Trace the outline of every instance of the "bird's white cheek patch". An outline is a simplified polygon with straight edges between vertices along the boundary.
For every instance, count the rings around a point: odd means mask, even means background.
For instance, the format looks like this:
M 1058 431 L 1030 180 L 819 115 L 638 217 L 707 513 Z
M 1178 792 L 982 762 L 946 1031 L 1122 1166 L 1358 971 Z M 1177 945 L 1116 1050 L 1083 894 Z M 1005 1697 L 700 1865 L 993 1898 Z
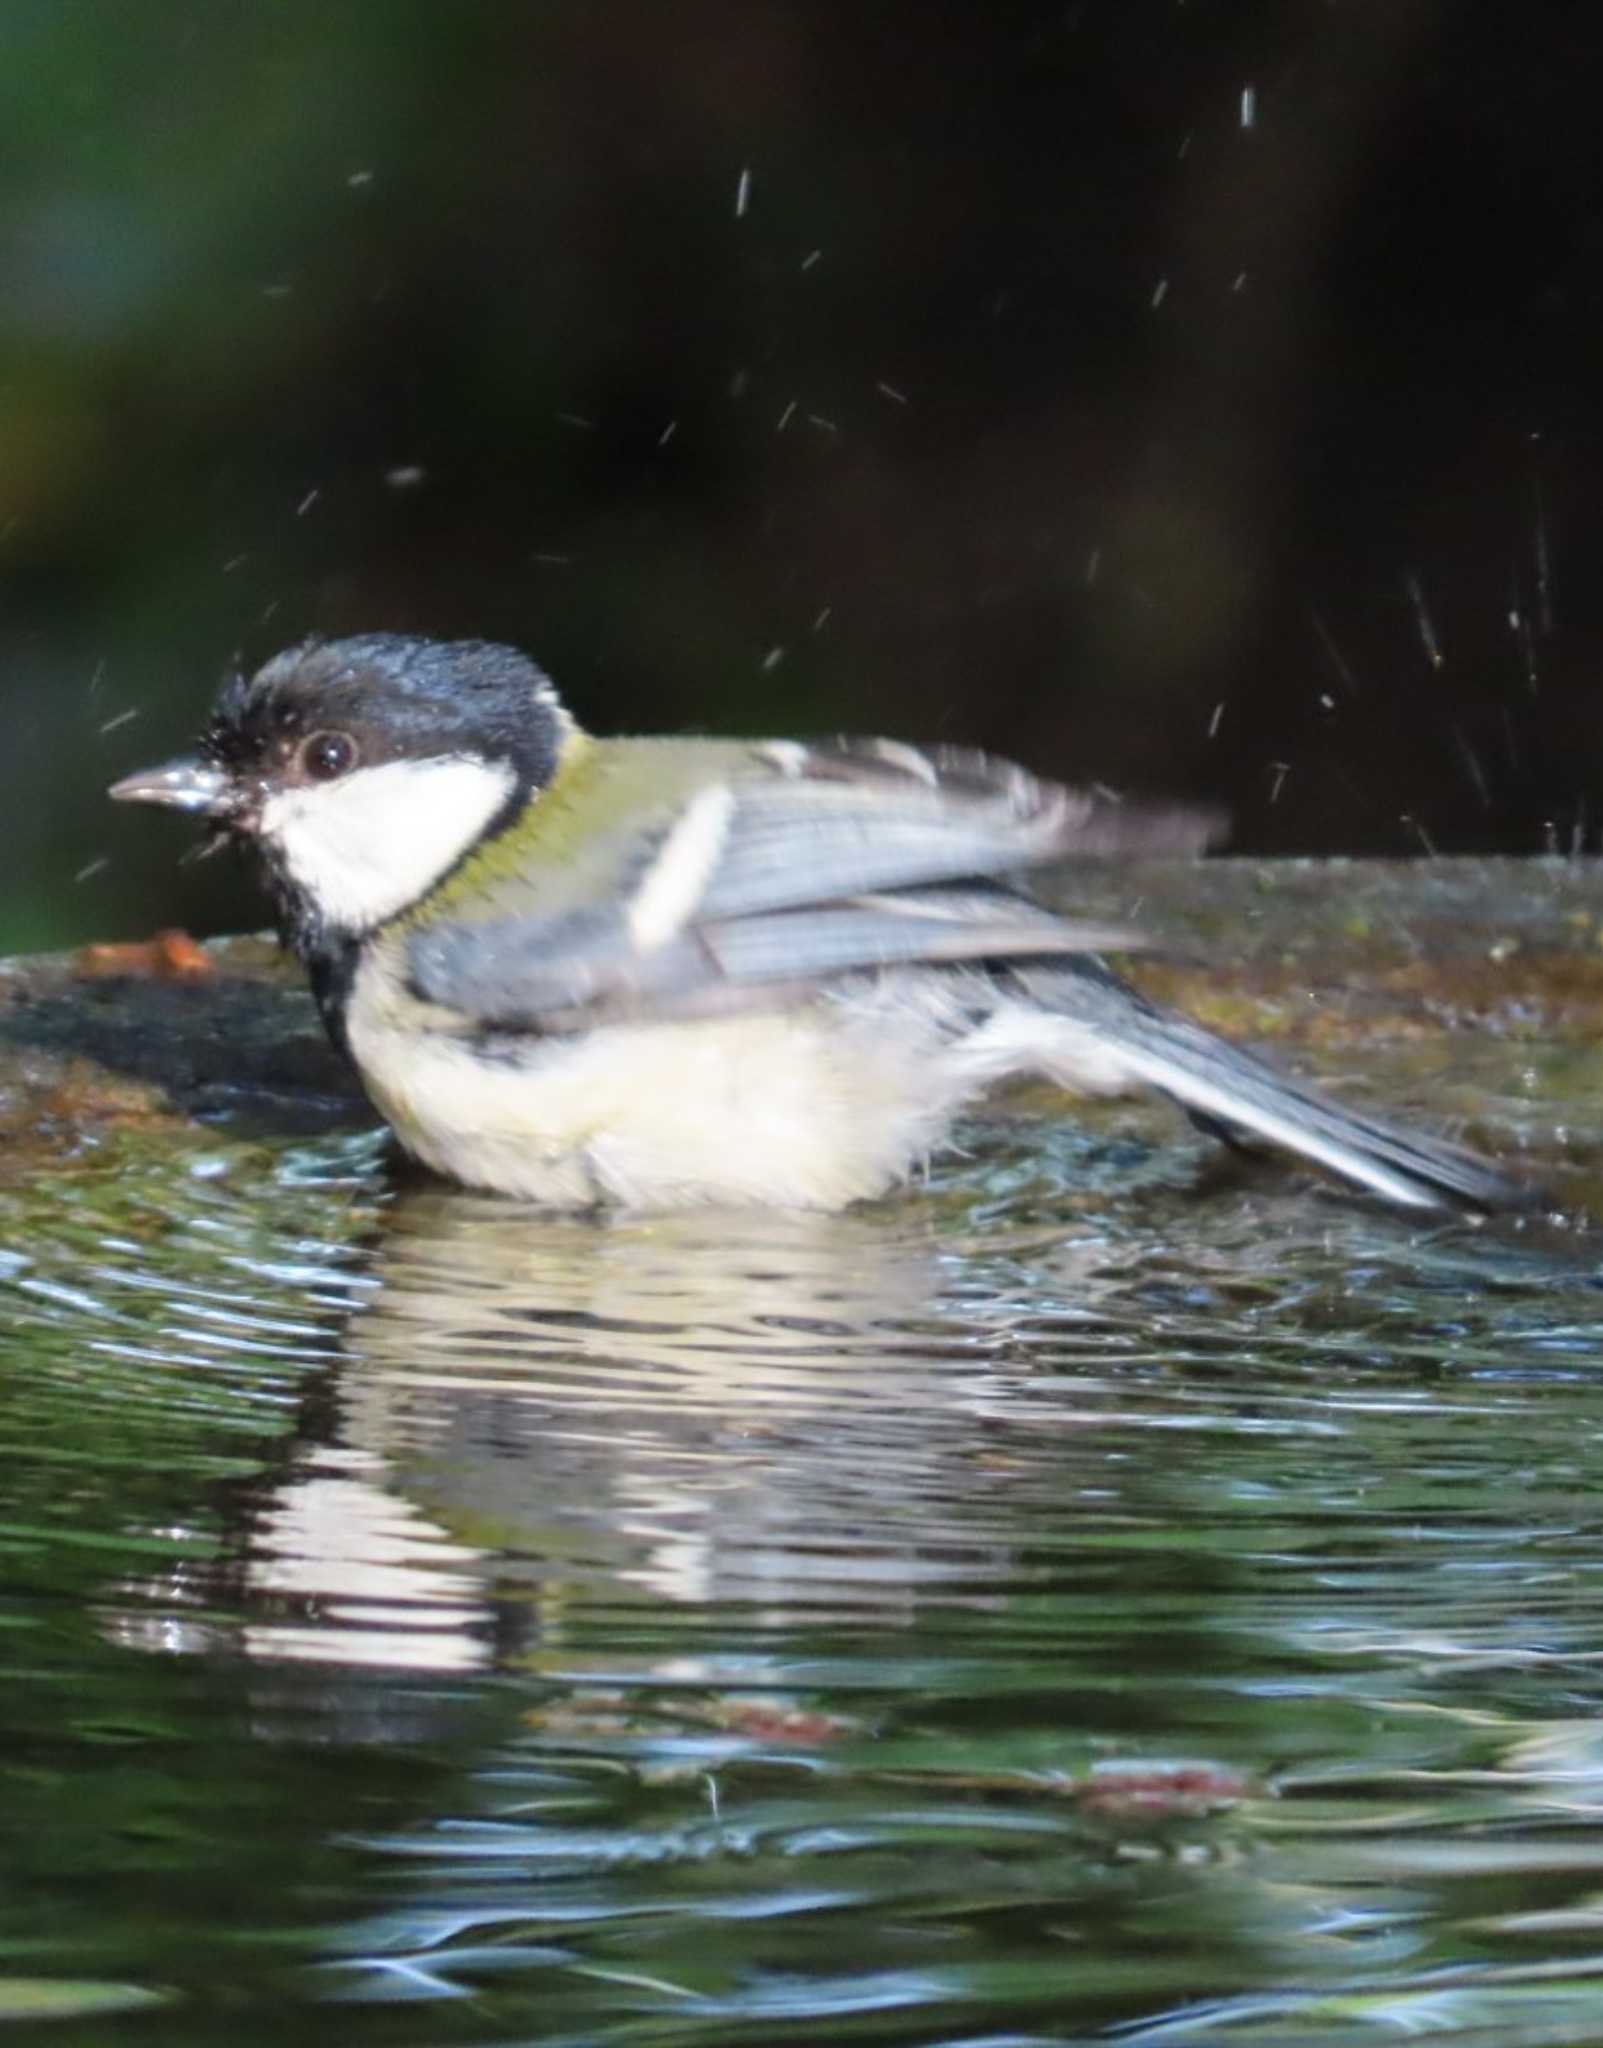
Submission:
M 511 766 L 455 757 L 418 761 L 399 761 L 362 769 L 339 781 L 277 792 L 266 800 L 261 813 L 260 836 L 275 849 L 290 879 L 310 898 L 329 925 L 353 932 L 367 930 L 415 902 L 475 841 L 513 792 L 514 776 Z

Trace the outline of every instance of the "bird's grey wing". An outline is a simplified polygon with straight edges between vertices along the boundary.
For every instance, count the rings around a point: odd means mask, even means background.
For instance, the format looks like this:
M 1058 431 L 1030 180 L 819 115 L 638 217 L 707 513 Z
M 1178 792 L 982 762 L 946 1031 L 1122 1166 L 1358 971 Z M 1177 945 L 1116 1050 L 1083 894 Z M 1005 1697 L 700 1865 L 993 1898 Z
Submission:
M 476 903 L 472 913 L 420 931 L 410 944 L 410 980 L 424 999 L 488 1023 L 545 1028 L 604 1010 L 674 1014 L 852 970 L 907 961 L 1060 953 L 1131 943 L 1130 934 L 1068 923 L 1005 891 L 977 886 L 933 892 L 929 885 L 987 876 L 1078 854 L 1195 851 L 1218 834 L 1215 813 L 1123 803 L 1102 792 L 1074 792 L 1039 782 L 1011 764 L 957 749 L 925 753 L 889 742 L 844 742 L 825 747 L 779 742 L 751 748 L 740 771 L 700 786 L 617 858 L 598 863 L 594 899 L 543 909 L 535 881 L 516 876 Z
M 622 918 L 580 914 L 563 921 L 563 930 L 514 924 L 453 926 L 433 931 L 412 942 L 413 985 L 429 999 L 493 1027 L 567 1031 L 612 1019 L 681 1017 L 754 1006 L 851 972 L 919 963 L 1038 958 L 1139 947 L 1144 941 L 1130 928 L 1062 917 L 1000 888 L 938 888 L 866 895 L 803 908 L 699 923 L 646 951 L 632 943 Z
M 841 896 L 1006 872 L 1082 855 L 1194 853 L 1217 841 L 1224 825 L 1220 813 L 1187 807 L 1126 802 L 1104 789 L 1075 790 L 1040 781 L 1014 764 L 969 749 L 923 749 L 888 741 L 842 741 L 827 745 L 774 742 L 753 752 L 775 772 L 737 783 L 727 832 L 698 900 L 698 917 L 725 918 L 825 902 Z
M 695 922 L 819 904 L 856 894 L 1006 873 L 1084 855 L 1192 854 L 1218 840 L 1222 815 L 1194 807 L 1127 802 L 1100 788 L 1077 791 L 1042 782 L 1010 763 L 972 751 L 871 741 L 741 743 L 646 739 L 591 743 L 530 808 L 526 823 L 487 849 L 481 873 L 454 890 L 453 915 L 487 922 L 555 917 L 617 906 L 647 946 Z

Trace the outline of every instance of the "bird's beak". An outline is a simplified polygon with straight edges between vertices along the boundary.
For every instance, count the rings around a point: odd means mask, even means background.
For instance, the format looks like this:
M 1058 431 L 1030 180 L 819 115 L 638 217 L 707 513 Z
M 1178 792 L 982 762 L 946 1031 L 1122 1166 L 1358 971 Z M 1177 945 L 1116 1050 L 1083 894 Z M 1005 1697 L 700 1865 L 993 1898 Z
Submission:
M 147 802 L 216 817 L 225 815 L 236 795 L 234 781 L 224 770 L 196 755 L 181 756 L 160 766 L 130 774 L 112 785 L 107 794 L 114 800 Z

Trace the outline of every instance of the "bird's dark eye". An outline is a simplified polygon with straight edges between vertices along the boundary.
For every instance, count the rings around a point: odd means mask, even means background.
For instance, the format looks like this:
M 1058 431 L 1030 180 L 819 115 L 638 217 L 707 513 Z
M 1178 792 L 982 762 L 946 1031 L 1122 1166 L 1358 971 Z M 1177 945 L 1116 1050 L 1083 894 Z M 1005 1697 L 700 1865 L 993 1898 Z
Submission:
M 355 742 L 348 734 L 322 730 L 304 740 L 299 750 L 299 763 L 305 775 L 313 781 L 330 781 L 345 775 L 357 764 L 358 752 Z

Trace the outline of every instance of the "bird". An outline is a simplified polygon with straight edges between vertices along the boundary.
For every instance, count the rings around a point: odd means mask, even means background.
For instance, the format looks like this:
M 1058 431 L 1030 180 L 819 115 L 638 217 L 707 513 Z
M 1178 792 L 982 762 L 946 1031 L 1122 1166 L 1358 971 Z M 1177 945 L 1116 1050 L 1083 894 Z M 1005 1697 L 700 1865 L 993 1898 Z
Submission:
M 1126 984 L 1101 956 L 1142 943 L 1129 928 L 1046 908 L 1019 878 L 1053 861 L 1201 850 L 1218 838 L 1218 814 L 1067 788 L 976 750 L 871 739 L 744 741 L 688 736 L 597 738 L 582 729 L 532 658 L 503 644 L 376 633 L 302 642 L 225 681 L 196 751 L 117 781 L 109 795 L 199 814 L 209 847 L 233 841 L 253 853 L 283 941 L 302 961 L 325 1026 L 404 1149 L 444 1178 L 554 1209 L 666 1209 L 709 1204 L 830 1210 L 883 1195 L 915 1175 L 950 1137 L 955 1116 L 1001 1084 L 1028 1075 L 1087 1096 L 1157 1089 L 1207 1131 L 1250 1149 L 1267 1144 L 1403 1209 L 1496 1211 L 1528 1202 L 1525 1185 L 1475 1153 L 1352 1109 Z

